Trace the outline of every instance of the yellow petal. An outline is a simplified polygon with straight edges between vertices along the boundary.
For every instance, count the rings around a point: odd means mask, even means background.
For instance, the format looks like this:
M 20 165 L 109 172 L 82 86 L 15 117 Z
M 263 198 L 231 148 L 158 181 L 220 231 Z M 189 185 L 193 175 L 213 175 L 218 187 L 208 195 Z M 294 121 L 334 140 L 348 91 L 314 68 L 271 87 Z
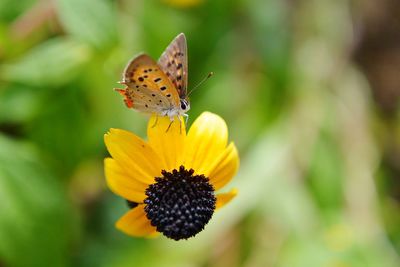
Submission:
M 228 130 L 225 121 L 217 115 L 209 112 L 204 112 L 195 120 L 188 133 L 185 146 L 185 167 L 194 169 L 197 174 L 201 174 L 208 173 L 210 168 L 216 157 L 218 157 L 224 150 L 226 146 L 228 138 Z
M 149 184 L 154 182 L 154 177 L 157 177 L 161 175 L 161 167 L 159 163 L 160 161 L 158 156 L 148 144 L 134 134 L 124 130 L 118 129 L 110 129 L 109 133 L 105 135 L 104 139 L 109 152 L 122 168 L 132 177 L 143 183 Z
M 175 117 L 173 122 L 166 116 L 161 117 L 159 116 L 153 115 L 150 120 L 148 124 L 147 134 L 148 134 L 149 143 L 153 149 L 158 155 L 161 161 L 160 166 L 165 170 L 170 171 L 179 167 L 183 163 L 182 158 L 183 158 L 184 142 L 186 137 L 186 133 L 185 124 L 182 118 Z
M 104 161 L 106 181 L 110 190 L 124 198 L 137 203 L 142 203 L 146 197 L 145 192 L 147 185 L 137 180 L 129 174 L 119 165 L 117 161 L 111 158 L 106 158 Z
M 221 188 L 229 182 L 237 172 L 239 165 L 239 159 L 238 152 L 234 143 L 230 143 L 230 144 L 220 155 L 214 162 L 211 166 L 209 173 L 204 173 L 210 180 L 211 184 L 213 185 L 215 190 L 217 190 Z
M 238 191 L 237 189 L 232 189 L 231 191 L 227 193 L 223 193 L 217 194 L 216 199 L 217 197 L 216 208 L 217 209 L 218 209 L 222 207 L 228 203 L 237 195 Z
M 144 205 L 142 204 L 134 208 L 129 211 L 120 218 L 116 223 L 116 228 L 117 228 L 126 234 L 137 237 L 150 237 L 156 234 L 156 227 L 151 226 L 150 222 L 147 218 L 144 209 Z

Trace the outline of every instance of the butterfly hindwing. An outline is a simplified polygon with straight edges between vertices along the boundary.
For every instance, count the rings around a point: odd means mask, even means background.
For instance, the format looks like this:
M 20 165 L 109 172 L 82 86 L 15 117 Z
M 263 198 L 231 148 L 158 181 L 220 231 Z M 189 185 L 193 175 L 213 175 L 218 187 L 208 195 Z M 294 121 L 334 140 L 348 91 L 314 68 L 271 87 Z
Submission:
M 123 83 L 129 87 L 125 89 L 125 102 L 128 103 L 132 102 L 132 107 L 140 111 L 161 113 L 159 111 L 172 108 L 179 108 L 180 102 L 179 96 L 177 91 L 167 76 L 160 68 L 155 61 L 145 54 L 141 54 L 128 63 L 123 75 Z
M 118 92 L 124 97 L 124 102 L 128 108 L 133 108 L 141 112 L 148 113 L 153 113 L 162 114 L 165 110 L 170 108 L 171 106 L 170 100 L 166 97 L 160 94 L 156 94 L 144 87 L 139 87 L 134 89 L 129 87 L 124 88 L 126 89 L 114 89 Z
M 166 49 L 159 59 L 158 64 L 162 70 L 169 78 L 172 83 L 175 87 L 178 92 L 179 97 L 183 99 L 187 97 L 187 81 L 188 75 L 187 62 L 187 46 L 185 34 L 181 33 L 174 39 Z

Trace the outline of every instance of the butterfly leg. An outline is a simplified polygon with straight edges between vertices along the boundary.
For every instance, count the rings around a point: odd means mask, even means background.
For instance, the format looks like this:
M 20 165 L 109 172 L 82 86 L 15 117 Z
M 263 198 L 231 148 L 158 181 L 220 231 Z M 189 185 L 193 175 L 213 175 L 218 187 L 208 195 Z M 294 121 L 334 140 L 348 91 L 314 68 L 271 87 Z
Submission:
M 169 117 L 171 122 L 170 123 L 166 131 L 167 133 L 170 128 L 175 119 L 175 117 Z
M 187 125 L 189 115 L 188 114 L 184 114 L 181 116 L 185 117 L 185 125 Z M 179 117 L 180 127 L 180 135 L 182 132 L 182 121 Z
M 157 124 L 158 120 L 158 115 L 156 115 L 156 119 L 153 125 L 152 126 L 153 129 Z
M 182 115 L 185 117 L 185 124 L 186 126 L 189 118 L 189 115 L 185 113 L 185 114 Z
M 166 132 L 168 132 L 171 126 L 174 121 L 172 120 L 169 125 L 167 129 L 166 128 Z

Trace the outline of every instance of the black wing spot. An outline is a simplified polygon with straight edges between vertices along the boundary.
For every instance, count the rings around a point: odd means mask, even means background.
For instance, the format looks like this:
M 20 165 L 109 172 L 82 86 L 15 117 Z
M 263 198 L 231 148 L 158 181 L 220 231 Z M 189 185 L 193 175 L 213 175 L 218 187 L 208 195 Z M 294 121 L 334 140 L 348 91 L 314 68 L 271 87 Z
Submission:
M 178 85 L 178 90 L 181 90 L 182 89 L 182 85 Z
M 162 100 L 159 100 L 160 103 L 162 103 Z
M 179 76 L 177 76 L 176 80 L 179 81 L 183 78 L 182 77 L 180 74 Z
M 148 108 L 148 106 L 149 105 L 145 104 L 145 107 Z
M 159 89 L 163 91 L 167 89 L 166 86 L 162 86 L 163 87 L 159 87 L 161 88 Z
M 137 86 L 136 84 L 136 88 L 139 88 L 138 84 Z
M 143 84 L 143 87 L 147 87 L 147 85 L 145 84 Z
M 154 82 L 158 82 L 161 81 L 161 78 L 158 78 L 154 79 Z
M 151 95 L 154 97 L 157 95 L 153 94 Z
M 153 69 L 149 68 L 148 71 L 151 72 L 152 70 Z
M 144 78 L 148 78 L 148 76 L 146 75 L 144 75 Z
M 171 94 L 168 94 L 165 96 L 170 97 L 171 97 Z
M 144 70 L 144 73 L 147 73 L 148 71 L 149 70 Z
M 141 83 L 142 82 L 144 81 L 143 77 L 139 77 L 138 79 Z
M 180 63 L 177 65 L 177 69 L 181 69 L 183 67 L 182 63 Z

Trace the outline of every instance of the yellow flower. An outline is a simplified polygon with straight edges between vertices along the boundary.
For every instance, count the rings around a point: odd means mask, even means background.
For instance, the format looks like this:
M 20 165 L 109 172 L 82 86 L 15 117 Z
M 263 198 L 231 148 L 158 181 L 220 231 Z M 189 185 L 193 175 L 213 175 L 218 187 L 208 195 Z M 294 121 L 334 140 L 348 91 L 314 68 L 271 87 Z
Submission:
M 105 158 L 105 173 L 108 186 L 116 194 L 128 200 L 131 209 L 117 221 L 116 227 L 128 235 L 135 236 L 149 237 L 162 233 L 166 236 L 175 240 L 186 239 L 195 235 L 201 231 L 211 218 L 215 210 L 225 205 L 237 194 L 237 190 L 233 188 L 230 192 L 216 194 L 215 191 L 220 189 L 229 182 L 236 173 L 239 166 L 239 158 L 237 150 L 233 143 L 228 144 L 228 131 L 224 120 L 218 116 L 209 112 L 204 112 L 194 122 L 187 134 L 182 119 L 171 124 L 167 117 L 152 117 L 149 122 L 147 131 L 148 137 L 147 142 L 127 131 L 119 129 L 111 129 L 105 136 L 105 143 L 112 158 Z

